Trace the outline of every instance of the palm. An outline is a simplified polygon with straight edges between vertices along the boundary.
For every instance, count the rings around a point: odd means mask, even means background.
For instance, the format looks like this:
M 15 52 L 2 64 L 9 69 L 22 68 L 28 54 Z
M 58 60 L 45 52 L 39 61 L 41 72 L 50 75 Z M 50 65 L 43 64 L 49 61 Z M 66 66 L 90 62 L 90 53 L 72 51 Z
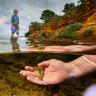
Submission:
M 44 82 L 46 82 L 46 84 L 56 84 L 62 82 L 67 76 L 66 77 L 67 71 L 67 69 L 65 67 L 63 62 L 56 60 L 51 60 L 49 61 L 50 65 L 45 71 L 43 79 Z M 57 61 L 58 61 L 58 62 L 57 63 Z M 65 70 L 64 71 L 64 69 L 65 69 Z
M 25 69 L 28 71 L 22 71 L 21 74 L 23 74 L 26 78 L 27 76 L 28 80 L 34 83 L 42 85 L 46 85 L 57 84 L 65 80 L 63 79 L 66 79 L 68 74 L 67 75 L 68 71 L 64 63 L 64 62 L 57 60 L 53 60 L 55 59 L 47 61 L 46 61 L 39 64 L 38 66 L 48 67 L 47 66 L 49 67 L 47 68 L 46 68 L 44 73 L 43 80 L 44 81 L 39 80 L 39 79 L 33 71 L 32 67 L 28 67 L 28 65 Z

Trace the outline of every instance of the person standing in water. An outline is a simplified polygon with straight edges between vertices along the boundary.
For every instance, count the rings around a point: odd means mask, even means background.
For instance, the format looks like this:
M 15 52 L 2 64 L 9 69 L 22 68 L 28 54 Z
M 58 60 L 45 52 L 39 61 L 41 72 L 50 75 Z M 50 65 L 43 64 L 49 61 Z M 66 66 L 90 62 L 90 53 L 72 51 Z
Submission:
M 14 11 L 14 15 L 12 15 L 11 20 L 11 39 L 13 37 L 15 32 L 16 32 L 17 36 L 18 39 L 19 37 L 19 23 L 18 10 L 15 9 Z

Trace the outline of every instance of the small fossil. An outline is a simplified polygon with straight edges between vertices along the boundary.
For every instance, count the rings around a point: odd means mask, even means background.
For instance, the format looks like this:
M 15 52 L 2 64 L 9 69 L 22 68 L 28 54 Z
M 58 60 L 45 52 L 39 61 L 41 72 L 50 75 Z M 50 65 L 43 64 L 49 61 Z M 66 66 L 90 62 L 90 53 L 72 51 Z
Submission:
M 44 70 L 45 72 L 45 67 L 33 67 L 33 69 L 35 73 L 40 80 L 43 80 Z

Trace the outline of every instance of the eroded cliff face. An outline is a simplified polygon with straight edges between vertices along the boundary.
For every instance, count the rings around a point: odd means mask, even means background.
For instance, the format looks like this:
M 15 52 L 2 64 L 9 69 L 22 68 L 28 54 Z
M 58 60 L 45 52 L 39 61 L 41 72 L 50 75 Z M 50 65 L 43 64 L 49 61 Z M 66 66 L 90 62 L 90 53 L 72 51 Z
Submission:
M 55 34 L 54 38 L 59 35 L 59 33 L 62 29 L 66 27 L 70 24 L 74 23 L 75 22 L 79 22 L 83 24 L 83 28 L 80 29 L 82 30 L 77 31 L 77 40 L 81 40 L 83 39 L 84 41 L 88 41 L 93 40 L 93 41 L 95 40 L 96 41 L 94 38 L 96 38 L 96 4 L 93 0 L 93 3 L 92 1 L 90 5 L 90 2 L 87 2 L 86 5 L 82 5 L 79 9 L 75 15 L 63 16 L 62 17 L 59 21 L 47 24 L 46 23 L 46 27 L 45 25 L 43 30 L 35 30 L 34 31 L 32 27 L 31 29 L 30 27 L 29 32 L 33 32 L 34 33 L 29 36 L 32 38 L 33 38 L 35 33 L 35 37 L 37 37 L 38 39 L 41 35 L 40 36 L 40 31 L 42 32 L 42 31 L 46 33 L 46 37 L 49 33 L 53 33 Z M 89 29 L 90 27 L 94 28 L 94 32 L 93 32 L 92 36 L 90 36 L 86 38 L 83 37 L 84 29 L 88 27 Z
M 96 9 L 92 9 L 91 11 L 88 11 L 92 13 L 93 14 L 89 16 L 85 22 L 83 22 L 83 28 L 79 31 L 77 31 L 77 35 L 78 33 L 77 38 L 78 39 L 84 41 L 92 42 L 90 41 L 95 42 L 96 42 Z M 94 28 L 94 31 L 91 36 L 89 36 L 85 38 L 84 37 L 83 35 L 84 33 L 85 28 Z
M 68 25 L 73 23 L 77 21 L 77 22 L 84 23 L 84 25 L 90 22 L 95 22 L 96 20 L 96 15 L 95 17 L 96 10 L 96 6 L 95 8 L 96 3 L 95 5 L 94 3 L 91 7 L 89 3 L 87 3 L 86 6 L 83 7 L 81 11 L 81 9 L 77 11 L 79 12 L 76 13 L 76 15 L 72 15 L 65 17 L 63 16 L 60 20 L 59 22 L 55 22 L 52 24 L 47 25 L 47 27 L 45 29 L 46 33 L 48 30 L 48 32 L 52 32 L 55 31 L 60 30 L 65 27 L 68 26 Z M 93 15 L 94 13 L 94 17 Z

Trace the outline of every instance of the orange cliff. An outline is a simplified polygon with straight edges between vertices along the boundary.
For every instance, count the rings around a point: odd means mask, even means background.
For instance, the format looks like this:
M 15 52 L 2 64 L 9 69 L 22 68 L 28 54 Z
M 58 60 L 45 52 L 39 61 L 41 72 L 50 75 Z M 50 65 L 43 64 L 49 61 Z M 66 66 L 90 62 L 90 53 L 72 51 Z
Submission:
M 45 25 L 43 30 L 37 30 L 39 29 L 33 30 L 33 28 L 31 28 L 30 27 L 29 32 L 33 32 L 33 34 L 29 36 L 32 38 L 33 38 L 32 35 L 33 37 L 34 33 L 37 38 L 40 37 L 40 31 L 44 31 L 46 34 L 47 35 L 50 33 L 55 33 L 56 36 L 58 36 L 60 31 L 64 28 L 70 24 L 74 23 L 75 22 L 79 22 L 83 24 L 83 28 L 82 28 L 78 31 L 77 32 L 77 40 L 89 41 L 87 42 L 92 41 L 96 41 L 96 3 L 92 2 L 94 3 L 90 5 L 88 1 L 86 4 L 87 5 L 81 8 L 83 9 L 80 9 L 80 12 L 77 12 L 76 15 L 62 16 L 62 17 L 59 21 L 47 24 Z M 86 38 L 83 37 L 84 29 L 88 27 L 89 29 L 90 27 L 94 28 L 94 32 L 93 32 L 92 36 L 90 36 Z

